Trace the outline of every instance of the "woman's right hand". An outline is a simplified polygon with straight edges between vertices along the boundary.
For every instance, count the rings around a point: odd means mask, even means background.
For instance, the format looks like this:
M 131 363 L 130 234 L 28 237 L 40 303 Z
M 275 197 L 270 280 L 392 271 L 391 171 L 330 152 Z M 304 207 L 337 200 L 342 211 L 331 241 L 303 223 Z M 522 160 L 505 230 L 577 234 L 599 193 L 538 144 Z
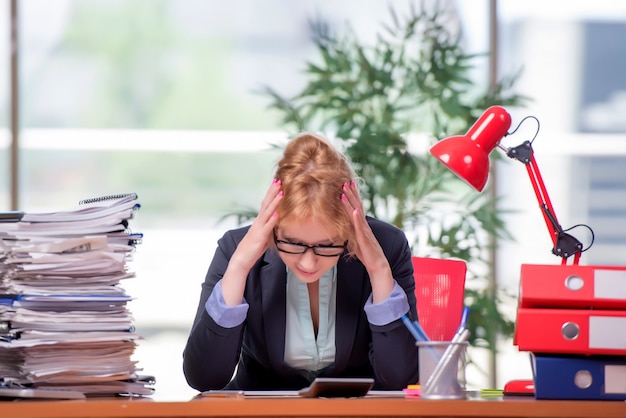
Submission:
M 277 216 L 276 212 L 278 205 L 282 198 L 281 181 L 274 179 L 263 200 L 258 214 L 245 236 L 242 240 L 237 249 L 236 253 L 241 251 L 250 262 L 250 267 L 263 254 L 270 244 L 273 237 L 273 230 L 277 223 Z
M 281 188 L 281 181 L 274 179 L 262 201 L 259 212 L 248 231 L 233 254 L 222 279 L 222 291 L 226 304 L 233 306 L 241 303 L 245 286 L 245 282 L 250 269 L 255 262 L 267 249 L 272 242 L 273 230 L 277 223 L 278 219 L 276 211 L 283 196 Z

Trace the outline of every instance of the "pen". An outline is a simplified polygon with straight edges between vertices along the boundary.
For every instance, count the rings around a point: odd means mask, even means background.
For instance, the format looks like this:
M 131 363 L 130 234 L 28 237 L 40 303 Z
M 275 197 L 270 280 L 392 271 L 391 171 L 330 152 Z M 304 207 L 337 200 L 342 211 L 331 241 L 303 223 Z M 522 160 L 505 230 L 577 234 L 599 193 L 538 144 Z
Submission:
M 401 319 L 409 331 L 418 342 L 423 341 L 423 340 L 411 321 L 410 320 L 406 315 L 403 315 Z
M 411 321 L 406 315 L 402 315 L 402 320 L 407 328 L 412 334 L 416 341 L 421 342 L 431 341 L 430 340 L 418 321 Z
M 426 334 L 417 321 L 411 321 L 406 315 L 402 315 L 402 320 L 409 331 L 413 336 L 418 343 L 422 343 L 430 341 Z M 440 361 L 439 353 L 433 347 L 427 346 L 423 346 L 419 348 L 422 349 L 427 350 L 429 354 L 433 359 L 436 363 Z
M 413 324 L 417 332 L 420 336 L 421 340 L 419 341 L 430 341 L 430 339 L 419 323 L 418 321 L 413 321 Z
M 470 311 L 470 307 L 468 306 L 464 306 L 463 308 L 461 320 L 459 327 L 457 330 L 457 332 L 461 331 L 466 328 L 467 322 L 469 315 Z

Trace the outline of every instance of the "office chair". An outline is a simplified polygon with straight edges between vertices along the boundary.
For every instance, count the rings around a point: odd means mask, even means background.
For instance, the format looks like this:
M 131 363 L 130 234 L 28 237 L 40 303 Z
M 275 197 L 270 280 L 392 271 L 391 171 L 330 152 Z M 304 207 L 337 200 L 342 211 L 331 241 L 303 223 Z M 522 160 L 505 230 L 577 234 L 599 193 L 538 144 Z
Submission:
M 412 257 L 414 270 L 416 305 L 419 322 L 427 335 L 432 341 L 450 341 L 454 335 L 460 323 L 464 302 L 464 291 L 467 267 L 465 262 L 460 260 L 420 257 Z

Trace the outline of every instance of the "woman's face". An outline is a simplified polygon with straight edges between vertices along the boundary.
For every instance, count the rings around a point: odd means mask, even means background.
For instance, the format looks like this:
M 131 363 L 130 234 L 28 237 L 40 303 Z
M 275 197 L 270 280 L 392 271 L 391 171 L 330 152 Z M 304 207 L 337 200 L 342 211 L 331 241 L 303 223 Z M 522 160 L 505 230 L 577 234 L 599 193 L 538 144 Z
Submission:
M 312 283 L 316 281 L 338 261 L 343 251 L 344 241 L 332 230 L 322 223 L 313 219 L 290 219 L 284 221 L 276 228 L 275 235 L 278 242 L 279 255 L 288 268 L 303 282 Z M 292 254 L 279 250 L 298 251 L 298 247 L 289 244 L 299 244 L 309 246 L 319 246 L 318 252 L 322 254 L 337 254 L 330 256 L 323 256 L 315 254 L 313 249 L 309 248 L 302 254 Z

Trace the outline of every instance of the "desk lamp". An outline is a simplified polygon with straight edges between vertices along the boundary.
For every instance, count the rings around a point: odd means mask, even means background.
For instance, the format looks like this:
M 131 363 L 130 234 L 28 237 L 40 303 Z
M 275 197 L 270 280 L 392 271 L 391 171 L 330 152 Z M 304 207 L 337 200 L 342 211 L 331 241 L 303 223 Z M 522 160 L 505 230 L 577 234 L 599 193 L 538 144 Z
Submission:
M 511 117 L 505 109 L 499 106 L 492 106 L 487 109 L 472 126 L 465 135 L 449 137 L 438 142 L 430 148 L 430 153 L 445 165 L 455 174 L 480 193 L 484 189 L 489 173 L 489 155 L 496 146 L 505 152 L 507 156 L 525 164 L 533 188 L 553 243 L 552 253 L 557 256 L 562 257 L 562 264 L 567 264 L 567 259 L 573 255 L 573 265 L 578 264 L 584 246 L 574 237 L 561 227 L 558 221 L 533 154 L 532 141 L 524 141 L 521 145 L 507 149 L 499 143 L 505 136 L 510 135 L 507 131 L 511 125 Z

